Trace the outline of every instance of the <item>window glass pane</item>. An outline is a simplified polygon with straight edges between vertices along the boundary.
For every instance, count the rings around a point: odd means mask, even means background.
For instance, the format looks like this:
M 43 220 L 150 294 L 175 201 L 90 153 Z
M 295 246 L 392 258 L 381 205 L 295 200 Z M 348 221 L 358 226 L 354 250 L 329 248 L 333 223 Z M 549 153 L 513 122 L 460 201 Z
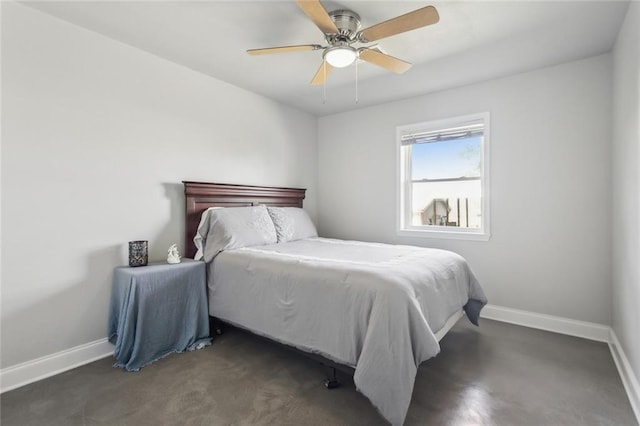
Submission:
M 461 139 L 450 141 L 437 142 L 416 144 L 412 145 L 412 180 L 433 179 L 450 178 L 468 176 L 480 176 L 481 170 L 481 137 L 473 137 L 471 138 Z
M 411 226 L 425 225 L 464 228 L 480 228 L 482 224 L 482 187 L 481 183 L 482 159 L 482 136 L 461 139 L 415 144 L 411 148 L 411 165 L 412 204 Z

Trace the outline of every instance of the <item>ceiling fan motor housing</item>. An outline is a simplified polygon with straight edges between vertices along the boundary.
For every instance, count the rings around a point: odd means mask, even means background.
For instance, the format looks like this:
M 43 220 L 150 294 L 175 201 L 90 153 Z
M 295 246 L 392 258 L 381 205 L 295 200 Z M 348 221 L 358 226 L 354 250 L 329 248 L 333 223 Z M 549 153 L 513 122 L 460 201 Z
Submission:
M 360 16 L 352 11 L 343 9 L 329 12 L 329 15 L 340 32 L 337 34 L 328 34 L 326 37 L 328 42 L 333 44 L 333 43 L 342 41 L 351 42 L 355 41 L 357 33 L 360 28 Z

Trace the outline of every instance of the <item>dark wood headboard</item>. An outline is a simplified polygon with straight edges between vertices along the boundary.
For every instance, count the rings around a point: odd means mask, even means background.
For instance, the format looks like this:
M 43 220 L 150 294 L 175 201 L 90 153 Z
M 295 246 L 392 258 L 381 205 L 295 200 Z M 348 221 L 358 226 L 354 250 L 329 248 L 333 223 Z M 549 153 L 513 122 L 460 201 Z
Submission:
M 185 218 L 185 249 L 184 257 L 193 258 L 196 252 L 196 248 L 193 242 L 203 211 L 211 207 L 230 207 L 263 205 L 283 207 L 302 207 L 306 189 L 256 186 L 210 183 L 183 181 L 184 186 L 186 211 Z

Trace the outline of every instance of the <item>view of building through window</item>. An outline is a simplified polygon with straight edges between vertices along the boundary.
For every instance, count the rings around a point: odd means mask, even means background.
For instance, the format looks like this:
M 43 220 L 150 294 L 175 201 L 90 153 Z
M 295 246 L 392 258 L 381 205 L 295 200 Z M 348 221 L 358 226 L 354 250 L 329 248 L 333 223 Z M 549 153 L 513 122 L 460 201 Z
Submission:
M 411 149 L 411 175 L 412 211 L 411 224 L 415 226 L 425 225 L 448 226 L 472 228 L 480 228 L 482 216 L 481 158 L 482 148 L 482 137 L 475 136 L 447 141 L 440 141 L 412 144 Z

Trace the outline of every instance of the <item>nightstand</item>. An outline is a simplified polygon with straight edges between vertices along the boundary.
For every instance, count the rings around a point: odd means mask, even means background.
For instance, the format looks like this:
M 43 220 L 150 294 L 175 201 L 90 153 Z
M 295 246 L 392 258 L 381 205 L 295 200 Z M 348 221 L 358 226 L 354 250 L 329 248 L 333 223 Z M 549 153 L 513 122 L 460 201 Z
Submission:
M 114 270 L 109 322 L 109 341 L 115 345 L 116 366 L 124 368 L 129 371 L 136 371 L 148 364 L 171 353 L 197 349 L 210 344 L 208 311 L 206 289 L 206 272 L 204 262 L 184 258 L 180 264 L 155 263 L 140 267 L 118 267 Z

